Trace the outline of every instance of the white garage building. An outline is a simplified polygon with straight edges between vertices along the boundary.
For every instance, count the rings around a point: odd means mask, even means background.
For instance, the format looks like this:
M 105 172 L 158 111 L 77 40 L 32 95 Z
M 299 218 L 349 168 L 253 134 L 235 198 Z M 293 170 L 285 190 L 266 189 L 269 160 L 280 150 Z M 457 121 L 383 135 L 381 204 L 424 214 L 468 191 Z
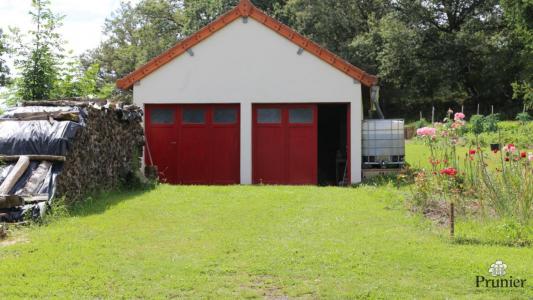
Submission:
M 262 12 L 247 0 L 242 0 L 239 5 L 204 28 L 117 82 L 120 89 L 133 89 L 134 104 L 144 107 L 146 113 L 145 122 L 147 141 L 145 160 L 147 164 L 156 165 L 163 180 L 177 184 L 309 184 L 346 182 L 357 183 L 361 181 L 361 127 L 363 116 L 362 89 L 377 85 L 377 78 L 348 63 Z

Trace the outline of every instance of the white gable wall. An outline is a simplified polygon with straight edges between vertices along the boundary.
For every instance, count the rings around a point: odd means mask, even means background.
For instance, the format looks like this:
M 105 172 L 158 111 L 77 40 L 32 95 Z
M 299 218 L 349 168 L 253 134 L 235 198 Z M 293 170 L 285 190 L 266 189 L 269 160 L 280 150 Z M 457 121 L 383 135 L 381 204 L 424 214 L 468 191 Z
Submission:
M 251 103 L 292 103 L 296 102 L 315 103 L 351 103 L 351 132 L 352 182 L 360 182 L 362 100 L 360 83 L 313 55 L 304 51 L 301 55 L 297 54 L 298 46 L 250 17 L 245 24 L 240 18 L 192 48 L 194 56 L 185 53 L 163 66 L 134 85 L 134 102 L 141 107 L 145 104 L 168 103 L 241 103 L 241 183 L 251 183 L 251 130 Z

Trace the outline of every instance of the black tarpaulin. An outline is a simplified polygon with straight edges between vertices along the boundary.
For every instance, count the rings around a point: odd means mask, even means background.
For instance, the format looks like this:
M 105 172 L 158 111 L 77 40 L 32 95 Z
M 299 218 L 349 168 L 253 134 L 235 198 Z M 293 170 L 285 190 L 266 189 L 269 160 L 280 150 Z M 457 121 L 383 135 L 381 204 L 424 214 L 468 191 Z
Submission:
M 0 155 L 53 155 L 64 156 L 68 151 L 71 142 L 81 125 L 77 123 L 69 121 L 54 122 L 44 121 L 4 121 L 0 121 Z

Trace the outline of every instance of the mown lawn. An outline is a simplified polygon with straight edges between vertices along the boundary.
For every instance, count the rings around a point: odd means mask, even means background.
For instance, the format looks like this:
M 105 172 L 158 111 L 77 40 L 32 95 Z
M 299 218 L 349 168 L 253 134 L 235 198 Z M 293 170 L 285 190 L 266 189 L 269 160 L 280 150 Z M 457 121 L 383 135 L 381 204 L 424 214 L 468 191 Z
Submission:
M 15 238 L 21 242 L 0 248 L 0 298 L 22 298 L 229 298 L 256 297 L 272 299 L 287 296 L 291 298 L 429 298 L 433 299 L 456 298 L 533 298 L 533 249 L 453 244 L 446 236 L 445 231 L 409 214 L 402 204 L 402 192 L 390 187 L 329 188 L 311 187 L 176 187 L 163 185 L 150 192 L 118 194 L 104 197 L 75 211 L 72 217 L 62 218 L 48 225 L 17 231 Z M 475 287 L 475 275 L 490 277 L 488 269 L 499 258 L 508 265 L 508 276 L 528 279 L 529 283 L 525 289 L 491 289 Z

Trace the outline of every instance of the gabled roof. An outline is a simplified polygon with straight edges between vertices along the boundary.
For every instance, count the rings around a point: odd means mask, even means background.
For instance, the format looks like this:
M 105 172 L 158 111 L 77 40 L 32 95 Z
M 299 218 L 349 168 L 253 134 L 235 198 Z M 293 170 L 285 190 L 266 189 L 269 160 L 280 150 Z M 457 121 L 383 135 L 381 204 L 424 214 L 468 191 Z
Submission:
M 209 37 L 235 20 L 241 17 L 245 18 L 250 17 L 281 35 L 308 52 L 312 54 L 367 86 L 372 86 L 377 84 L 378 80 L 376 76 L 367 73 L 361 69 L 347 62 L 338 56 L 301 35 L 289 27 L 271 17 L 256 7 L 248 0 L 241 0 L 237 6 L 194 34 L 180 42 L 171 48 L 123 78 L 118 80 L 116 84 L 118 88 L 123 89 L 131 88 L 135 83 L 148 75 Z

